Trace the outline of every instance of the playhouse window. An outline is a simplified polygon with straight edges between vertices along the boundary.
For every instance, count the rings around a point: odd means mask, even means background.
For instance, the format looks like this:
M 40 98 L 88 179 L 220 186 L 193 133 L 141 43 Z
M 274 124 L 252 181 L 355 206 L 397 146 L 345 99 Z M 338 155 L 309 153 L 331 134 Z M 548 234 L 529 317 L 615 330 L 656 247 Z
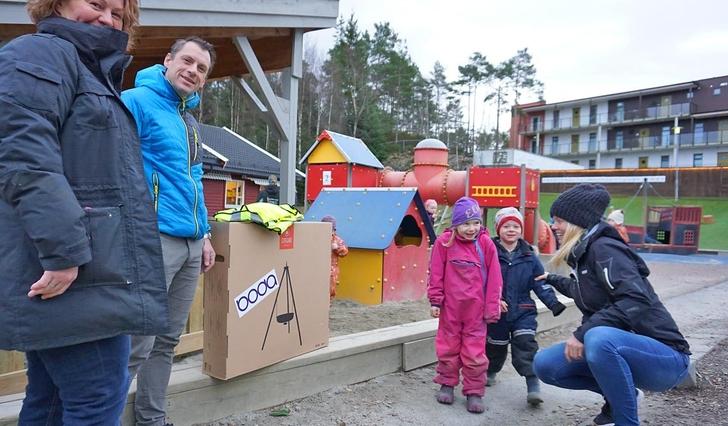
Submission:
M 395 236 L 394 241 L 397 246 L 413 245 L 418 246 L 422 243 L 422 233 L 415 219 L 410 215 L 406 215 L 403 219 Z

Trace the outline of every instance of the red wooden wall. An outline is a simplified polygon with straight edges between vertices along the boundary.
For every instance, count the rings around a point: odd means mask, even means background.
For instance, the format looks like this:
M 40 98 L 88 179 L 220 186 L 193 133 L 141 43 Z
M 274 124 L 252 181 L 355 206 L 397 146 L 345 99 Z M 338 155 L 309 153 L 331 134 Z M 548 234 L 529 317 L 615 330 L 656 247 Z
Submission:
M 244 181 L 244 203 L 247 204 L 255 202 L 260 191 L 261 187 L 250 180 L 246 179 Z
M 220 180 L 204 179 L 203 177 L 203 190 L 205 203 L 209 216 L 211 216 L 216 212 L 225 209 L 225 181 Z

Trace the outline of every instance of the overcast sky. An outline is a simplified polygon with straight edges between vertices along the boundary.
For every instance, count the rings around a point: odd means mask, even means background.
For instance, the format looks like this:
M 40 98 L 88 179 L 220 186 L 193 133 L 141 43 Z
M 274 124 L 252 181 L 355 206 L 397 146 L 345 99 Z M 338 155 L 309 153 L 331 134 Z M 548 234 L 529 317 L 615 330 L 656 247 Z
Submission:
M 544 97 L 548 103 L 682 82 L 728 74 L 728 0 L 604 0 L 600 1 L 542 0 L 501 1 L 483 0 L 340 0 L 339 15 L 346 18 L 353 12 L 361 28 L 373 32 L 374 23 L 390 22 L 391 26 L 406 43 L 410 54 L 424 76 L 430 78 L 434 62 L 438 60 L 445 66 L 449 80 L 454 80 L 458 75 L 457 66 L 466 64 L 470 55 L 476 51 L 483 53 L 491 63 L 498 63 L 514 55 L 517 50 L 528 47 L 537 70 L 537 76 L 545 85 Z M 307 46 L 313 43 L 324 51 L 333 45 L 334 30 L 321 30 L 306 36 Z M 495 121 L 485 113 L 485 122 Z

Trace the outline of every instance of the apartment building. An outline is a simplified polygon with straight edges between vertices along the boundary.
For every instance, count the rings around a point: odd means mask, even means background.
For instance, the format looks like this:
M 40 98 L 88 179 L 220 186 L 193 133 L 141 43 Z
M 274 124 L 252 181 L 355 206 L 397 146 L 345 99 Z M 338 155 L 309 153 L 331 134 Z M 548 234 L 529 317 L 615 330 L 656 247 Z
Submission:
M 707 79 L 556 103 L 538 102 L 513 107 L 509 143 L 510 147 L 564 160 L 588 168 L 638 168 L 728 166 L 728 76 Z

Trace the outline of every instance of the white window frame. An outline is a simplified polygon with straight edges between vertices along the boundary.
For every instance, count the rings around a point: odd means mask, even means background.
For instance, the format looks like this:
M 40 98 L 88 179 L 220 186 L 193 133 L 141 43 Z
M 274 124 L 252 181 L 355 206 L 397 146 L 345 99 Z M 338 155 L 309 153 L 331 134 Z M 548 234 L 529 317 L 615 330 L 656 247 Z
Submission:
M 225 188 L 224 197 L 225 208 L 236 208 L 242 206 L 244 203 L 245 188 L 245 184 L 243 181 L 233 180 L 225 181 Z M 236 204 L 228 203 L 228 184 L 236 184 Z

